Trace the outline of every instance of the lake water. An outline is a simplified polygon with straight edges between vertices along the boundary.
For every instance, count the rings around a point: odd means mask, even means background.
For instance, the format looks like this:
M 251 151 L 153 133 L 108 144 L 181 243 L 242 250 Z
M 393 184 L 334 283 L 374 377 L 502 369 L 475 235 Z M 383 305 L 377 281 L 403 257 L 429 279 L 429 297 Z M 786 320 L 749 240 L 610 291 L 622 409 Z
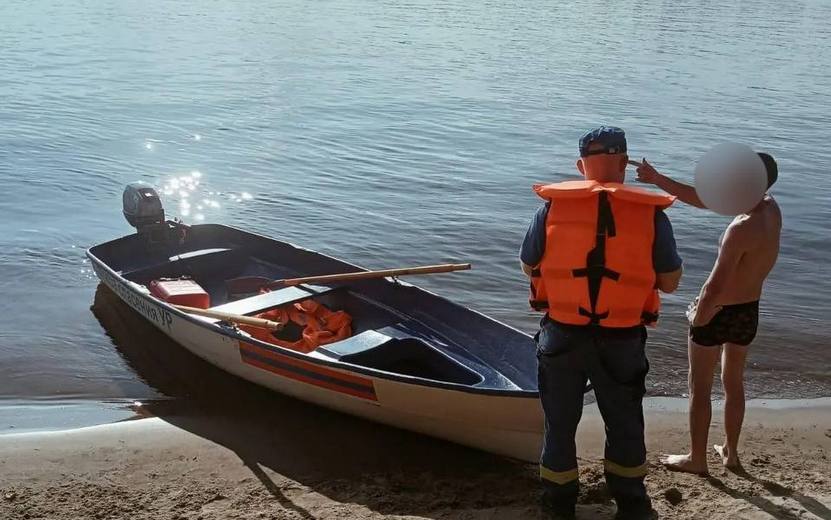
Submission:
M 633 158 L 646 157 L 675 178 L 689 181 L 698 156 L 724 140 L 745 142 L 778 158 L 781 178 L 773 191 L 784 212 L 782 255 L 764 293 L 761 330 L 749 356 L 748 391 L 755 396 L 831 396 L 829 243 L 831 62 L 831 3 L 817 0 L 786 2 L 763 0 L 735 3 L 672 1 L 513 3 L 489 1 L 202 1 L 4 1 L 0 6 L 0 398 L 16 402 L 116 401 L 157 397 L 163 392 L 117 349 L 109 335 L 148 334 L 139 323 L 126 331 L 107 330 L 91 311 L 97 284 L 82 253 L 88 246 L 132 232 L 120 214 L 122 186 L 133 180 L 147 180 L 162 188 L 168 212 L 189 221 L 226 223 L 285 239 L 373 269 L 470 260 L 474 271 L 409 280 L 532 333 L 539 317 L 526 308 L 526 283 L 517 263 L 518 245 L 539 202 L 529 189 L 533 183 L 574 178 L 578 136 L 596 124 L 613 124 L 626 129 Z M 683 311 L 708 274 L 726 218 L 679 205 L 670 210 L 687 274 L 678 293 L 667 298 L 661 327 L 650 335 L 651 395 L 682 395 L 686 389 L 686 349 Z

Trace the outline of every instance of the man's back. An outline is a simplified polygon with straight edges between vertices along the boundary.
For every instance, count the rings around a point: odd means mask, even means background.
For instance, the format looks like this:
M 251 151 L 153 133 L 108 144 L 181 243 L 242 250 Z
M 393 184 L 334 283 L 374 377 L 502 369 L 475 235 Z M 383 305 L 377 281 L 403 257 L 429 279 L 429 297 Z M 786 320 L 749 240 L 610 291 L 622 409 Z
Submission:
M 537 213 L 528 230 L 520 252 L 522 269 L 530 277 L 532 306 L 548 310 L 536 337 L 537 347 L 539 393 L 546 420 L 545 439 L 540 464 L 544 506 L 557 517 L 573 518 L 579 491 L 579 474 L 576 454 L 575 433 L 582 414 L 586 381 L 591 380 L 604 421 L 607 441 L 604 456 L 604 471 L 608 488 L 618 505 L 618 516 L 628 518 L 652 518 L 651 503 L 643 482 L 647 471 L 642 404 L 648 367 L 645 345 L 647 336 L 644 324 L 655 321 L 659 305 L 656 288 L 670 292 L 676 289 L 682 270 L 671 225 L 662 209 L 672 203 L 672 198 L 623 186 L 627 161 L 625 133 L 619 128 L 601 127 L 585 133 L 580 140 L 577 167 L 586 180 L 535 186 L 535 192 L 548 202 Z
M 725 250 L 740 248 L 741 256 L 719 299 L 718 305 L 730 305 L 756 301 L 760 299 L 764 282 L 769 273 L 775 265 L 778 256 L 782 219 L 780 210 L 775 200 L 771 196 L 767 196 L 750 214 L 737 216 L 731 223 L 722 238 L 720 256 Z

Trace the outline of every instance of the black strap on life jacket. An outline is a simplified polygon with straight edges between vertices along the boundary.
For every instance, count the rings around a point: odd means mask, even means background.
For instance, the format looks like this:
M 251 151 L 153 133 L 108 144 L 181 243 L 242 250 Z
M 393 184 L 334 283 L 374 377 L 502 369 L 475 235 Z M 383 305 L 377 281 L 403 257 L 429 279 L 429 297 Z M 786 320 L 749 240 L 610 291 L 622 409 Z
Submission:
M 643 323 L 648 325 L 653 324 L 657 322 L 659 318 L 659 313 L 654 313 L 644 311 L 641 316 Z
M 530 284 L 530 288 L 531 298 L 529 299 L 529 303 L 532 309 L 539 311 L 547 310 L 549 306 L 547 299 L 541 299 L 537 298 L 537 294 L 535 284 L 533 280 Z M 540 268 L 534 268 L 531 272 L 531 278 L 540 278 L 542 275 Z
M 542 299 L 530 299 L 529 304 L 532 309 L 536 311 L 543 311 L 549 309 L 549 301 Z
M 608 317 L 609 312 L 597 313 L 597 303 L 603 278 L 608 278 L 617 282 L 621 274 L 606 267 L 606 239 L 616 236 L 616 228 L 607 192 L 600 192 L 598 199 L 598 210 L 596 240 L 595 246 L 587 255 L 586 267 L 572 270 L 572 276 L 576 278 L 585 277 L 587 278 L 591 309 L 587 310 L 582 307 L 578 309 L 579 314 L 589 318 L 592 325 L 598 325 L 600 321 Z

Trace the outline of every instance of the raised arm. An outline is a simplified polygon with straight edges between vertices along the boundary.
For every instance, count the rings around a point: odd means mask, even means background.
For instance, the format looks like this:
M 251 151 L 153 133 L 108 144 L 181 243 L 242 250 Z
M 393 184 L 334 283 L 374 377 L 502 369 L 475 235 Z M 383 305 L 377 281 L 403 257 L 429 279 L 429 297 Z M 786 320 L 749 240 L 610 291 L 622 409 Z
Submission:
M 644 158 L 641 163 L 634 161 L 628 161 L 633 165 L 637 167 L 638 181 L 654 185 L 666 192 L 676 197 L 683 202 L 699 208 L 706 209 L 706 207 L 699 198 L 694 187 L 675 181 L 660 173 L 650 164 Z

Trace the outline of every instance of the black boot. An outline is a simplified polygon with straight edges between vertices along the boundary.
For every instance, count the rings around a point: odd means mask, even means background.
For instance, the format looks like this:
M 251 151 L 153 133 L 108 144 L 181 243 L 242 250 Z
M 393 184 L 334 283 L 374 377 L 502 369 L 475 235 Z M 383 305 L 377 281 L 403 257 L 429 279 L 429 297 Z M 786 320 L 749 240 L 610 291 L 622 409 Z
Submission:
M 552 496 L 553 494 L 544 490 L 541 497 L 541 507 L 546 514 L 549 520 L 575 520 L 575 504 L 573 500 L 564 500 L 560 496 L 558 500 Z
M 658 518 L 657 512 L 652 508 L 650 502 L 646 502 L 631 504 L 622 504 L 618 501 L 618 508 L 615 516 L 615 520 L 654 520 Z

